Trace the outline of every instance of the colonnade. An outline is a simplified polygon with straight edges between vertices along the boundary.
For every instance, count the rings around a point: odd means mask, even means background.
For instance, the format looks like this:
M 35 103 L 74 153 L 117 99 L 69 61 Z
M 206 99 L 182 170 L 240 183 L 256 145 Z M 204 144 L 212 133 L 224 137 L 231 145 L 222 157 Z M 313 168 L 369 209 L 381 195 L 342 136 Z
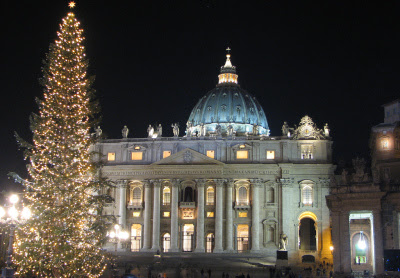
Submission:
M 196 179 L 197 193 L 196 242 L 194 252 L 205 253 L 205 198 L 206 184 L 215 185 L 215 238 L 214 253 L 233 252 L 234 248 L 233 219 L 234 203 L 233 199 L 234 179 L 214 179 L 210 180 L 202 179 Z M 163 182 L 166 180 L 171 188 L 170 217 L 170 248 L 169 252 L 180 252 L 179 243 L 179 221 L 178 217 L 179 201 L 179 189 L 180 181 L 176 179 L 171 180 L 157 179 L 155 180 L 147 180 L 143 181 L 144 187 L 143 233 L 143 242 L 141 251 L 147 252 L 161 250 L 160 241 L 161 237 L 160 232 L 160 218 L 161 190 Z M 259 189 L 262 183 L 260 179 L 250 179 L 252 196 L 251 209 L 251 252 L 257 252 L 260 250 L 260 212 Z M 119 224 L 126 228 L 126 192 L 128 184 L 126 180 L 118 182 L 119 198 Z M 224 227 L 224 206 L 225 208 L 225 230 Z M 151 193 L 153 186 L 153 196 Z

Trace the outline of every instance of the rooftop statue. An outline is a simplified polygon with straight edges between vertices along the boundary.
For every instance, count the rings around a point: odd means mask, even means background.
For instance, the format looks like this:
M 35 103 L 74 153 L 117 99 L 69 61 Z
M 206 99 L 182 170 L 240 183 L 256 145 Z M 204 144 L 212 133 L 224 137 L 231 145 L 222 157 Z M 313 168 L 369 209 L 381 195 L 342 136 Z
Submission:
M 122 138 L 127 138 L 129 133 L 129 130 L 126 125 L 125 125 L 123 129 L 122 130 Z

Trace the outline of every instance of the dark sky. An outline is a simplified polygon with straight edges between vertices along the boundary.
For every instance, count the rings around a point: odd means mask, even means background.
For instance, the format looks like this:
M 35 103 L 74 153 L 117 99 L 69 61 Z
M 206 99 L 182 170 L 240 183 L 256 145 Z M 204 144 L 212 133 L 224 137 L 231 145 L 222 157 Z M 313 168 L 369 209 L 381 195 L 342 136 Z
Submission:
M 110 138 L 120 138 L 123 125 L 128 125 L 131 137 L 145 137 L 147 125 L 162 123 L 166 137 L 172 135 L 170 124 L 179 121 L 182 131 L 194 105 L 204 94 L 215 87 L 220 66 L 225 63 L 225 49 L 229 46 L 232 50 L 232 62 L 237 68 L 240 86 L 257 97 L 266 112 L 272 136 L 280 135 L 283 121 L 288 121 L 290 125 L 298 124 L 302 116 L 309 114 L 321 129 L 325 122 L 329 123 L 334 143 L 335 162 L 344 159 L 348 161 L 357 156 L 368 158 L 368 143 L 370 128 L 383 121 L 383 104 L 399 97 L 400 1 L 283 1 L 279 0 L 247 1 L 201 1 L 197 0 L 163 1 L 78 1 L 74 11 L 83 27 L 91 74 L 96 76 L 95 88 L 102 107 L 102 130 Z M 39 81 L 42 63 L 50 43 L 55 40 L 59 24 L 68 11 L 67 1 L 25 1 L 3 0 L 0 20 L 2 28 L 1 59 L 1 132 L 0 187 L 7 189 L 17 186 L 5 175 L 12 170 L 24 176 L 26 163 L 13 135 L 15 130 L 24 138 L 30 139 L 29 115 L 38 110 L 34 98 L 43 96 Z

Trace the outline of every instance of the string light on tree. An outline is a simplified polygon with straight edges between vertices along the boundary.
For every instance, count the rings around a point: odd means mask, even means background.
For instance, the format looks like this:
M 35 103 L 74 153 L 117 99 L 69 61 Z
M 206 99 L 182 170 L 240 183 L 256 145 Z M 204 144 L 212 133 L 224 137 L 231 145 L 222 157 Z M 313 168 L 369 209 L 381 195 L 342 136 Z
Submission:
M 106 191 L 107 183 L 98 177 L 98 166 L 91 161 L 91 148 L 97 139 L 91 135 L 91 129 L 96 124 L 94 120 L 97 110 L 96 104 L 93 100 L 92 79 L 87 76 L 88 63 L 85 53 L 83 31 L 73 12 L 69 12 L 66 17 L 62 19 L 55 43 L 51 45 L 44 64 L 42 83 L 44 87 L 44 96 L 38 100 L 39 113 L 31 116 L 31 129 L 33 133 L 33 143 L 31 144 L 17 137 L 21 146 L 25 148 L 25 156 L 30 162 L 28 169 L 30 179 L 21 181 L 25 186 L 25 197 L 30 203 L 33 217 L 16 232 L 15 261 L 18 267 L 18 274 L 22 276 L 26 275 L 41 277 L 98 277 L 105 271 L 107 258 L 102 249 L 111 222 L 101 214 L 106 198 L 102 193 Z M 68 6 L 72 8 L 76 5 L 72 1 Z

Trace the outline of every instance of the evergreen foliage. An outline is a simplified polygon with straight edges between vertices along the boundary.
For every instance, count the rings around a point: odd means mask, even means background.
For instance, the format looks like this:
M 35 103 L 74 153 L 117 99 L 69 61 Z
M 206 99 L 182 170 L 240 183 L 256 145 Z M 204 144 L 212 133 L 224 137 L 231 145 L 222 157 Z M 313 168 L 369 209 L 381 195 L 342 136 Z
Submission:
M 39 110 L 38 114 L 32 114 L 30 121 L 33 134 L 33 144 L 28 143 L 17 136 L 18 141 L 25 151 L 25 158 L 29 160 L 28 170 L 29 178 L 21 181 L 25 186 L 24 194 L 32 211 L 33 217 L 17 230 L 16 235 L 14 262 L 18 265 L 18 275 L 34 275 L 38 277 L 99 277 L 105 270 L 108 258 L 102 249 L 110 223 L 101 213 L 107 197 L 101 193 L 106 192 L 107 182 L 100 177 L 99 165 L 93 163 L 93 146 L 97 138 L 89 132 L 94 126 L 97 105 L 93 100 L 92 79 L 87 76 L 88 61 L 85 56 L 85 49 L 82 43 L 84 39 L 78 22 L 73 13 L 69 12 L 60 25 L 57 40 L 52 44 L 44 62 L 42 83 L 44 87 L 44 99 L 37 99 Z

